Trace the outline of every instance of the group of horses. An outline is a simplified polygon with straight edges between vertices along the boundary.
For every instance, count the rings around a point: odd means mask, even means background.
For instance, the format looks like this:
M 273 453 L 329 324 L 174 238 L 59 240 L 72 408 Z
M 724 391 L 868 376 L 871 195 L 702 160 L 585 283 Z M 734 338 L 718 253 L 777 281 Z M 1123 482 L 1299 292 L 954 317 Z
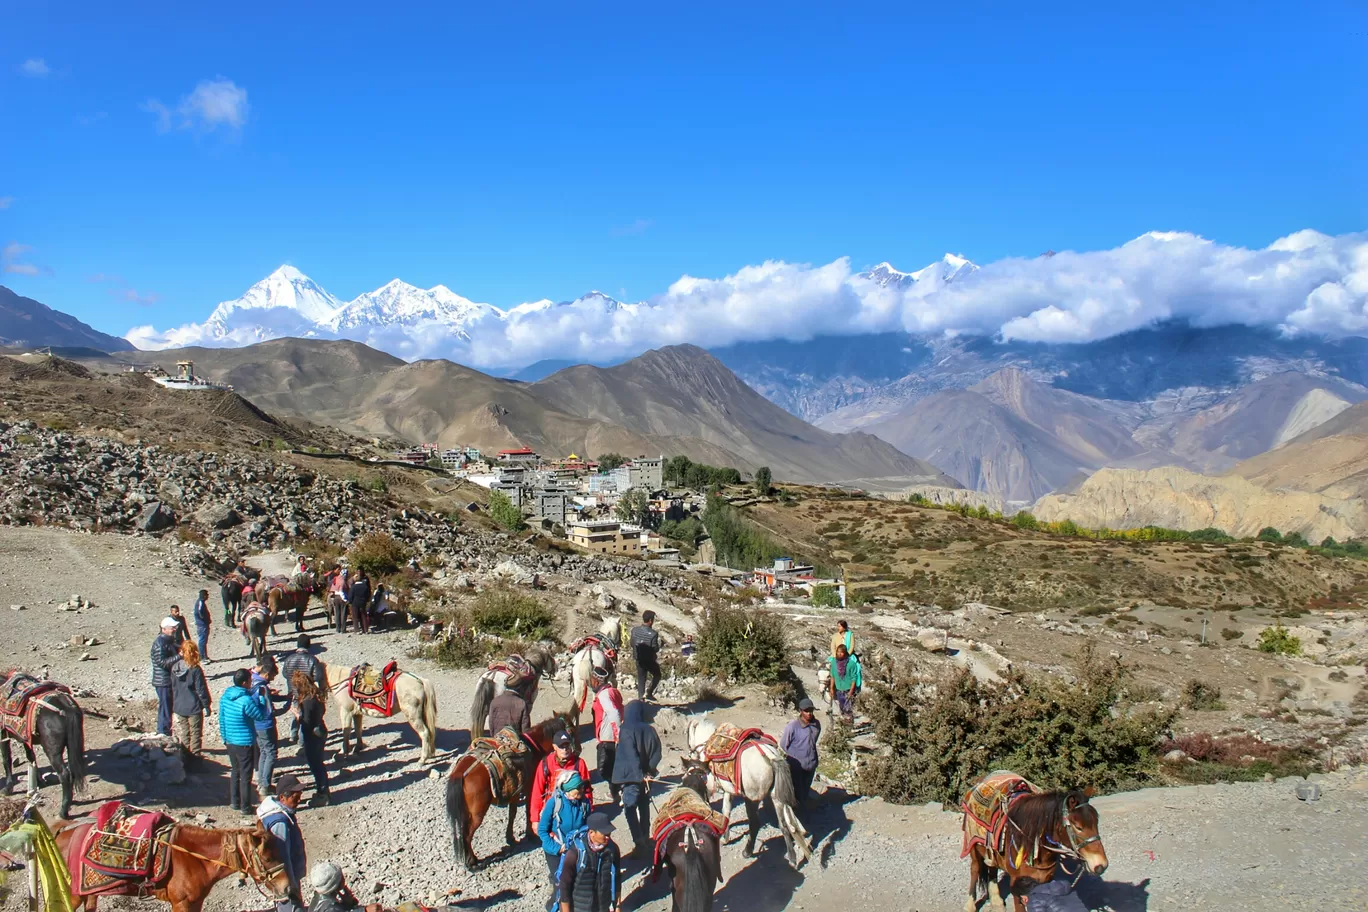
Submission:
M 276 623 L 287 615 L 292 615 L 299 623 L 307 609 L 311 596 L 319 591 L 317 577 L 312 571 L 298 570 L 291 577 L 262 575 L 252 579 L 235 569 L 225 576 L 220 586 L 225 617 L 240 624 L 248 640 L 253 656 L 259 658 L 265 654 L 267 634 L 276 635 Z

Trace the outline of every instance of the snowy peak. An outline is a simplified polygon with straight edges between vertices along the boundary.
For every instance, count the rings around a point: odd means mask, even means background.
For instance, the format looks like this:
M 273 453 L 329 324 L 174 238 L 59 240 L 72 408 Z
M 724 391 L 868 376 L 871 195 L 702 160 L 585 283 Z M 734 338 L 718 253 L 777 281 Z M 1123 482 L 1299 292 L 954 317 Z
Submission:
M 283 265 L 251 287 L 241 298 L 221 302 L 206 321 L 211 334 L 219 338 L 258 340 L 284 334 L 299 334 L 329 320 L 342 306 L 341 302 L 307 276 L 292 266 Z
M 933 286 L 948 283 L 977 271 L 979 267 L 966 258 L 947 252 L 940 260 L 913 272 L 903 272 L 884 262 L 859 276 L 873 282 L 881 287 L 893 287 L 902 290 L 918 287 L 925 287 L 929 290 Z
M 375 291 L 362 294 L 339 310 L 327 324 L 327 328 L 334 332 L 359 329 L 378 329 L 432 322 L 443 324 L 459 335 L 466 335 L 466 325 L 496 311 L 491 305 L 473 302 L 440 285 L 425 290 L 395 279 Z

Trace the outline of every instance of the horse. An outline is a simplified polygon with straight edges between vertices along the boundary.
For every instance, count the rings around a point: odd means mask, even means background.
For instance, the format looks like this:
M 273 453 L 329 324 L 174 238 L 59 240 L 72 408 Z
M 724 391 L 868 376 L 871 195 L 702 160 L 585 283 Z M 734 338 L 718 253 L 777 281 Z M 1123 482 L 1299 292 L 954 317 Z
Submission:
M 84 753 L 84 713 L 72 695 L 64 691 L 50 691 L 33 697 L 39 703 L 28 710 L 34 713 L 33 733 L 61 782 L 62 798 L 60 817 L 69 817 L 74 791 L 85 791 L 86 763 Z M 10 795 L 14 782 L 11 741 L 22 746 L 28 762 L 28 789 L 31 794 L 39 789 L 39 781 L 36 754 L 33 746 L 9 731 L 0 728 L 0 755 L 4 768 L 4 793 Z
M 428 763 L 434 758 L 437 730 L 437 694 L 432 682 L 404 670 L 394 678 L 394 694 L 397 705 L 420 740 L 421 746 L 420 763 Z M 362 738 L 362 707 L 350 694 L 350 683 L 355 669 L 345 666 L 325 664 L 327 685 L 337 706 L 338 717 L 343 739 L 343 756 L 352 753 L 351 740 L 353 734 L 356 740 L 355 753 L 364 750 Z
M 214 885 L 233 874 L 243 874 L 270 891 L 274 900 L 283 901 L 288 897 L 289 881 L 273 840 L 259 823 L 253 828 L 225 829 L 209 829 L 176 823 L 170 840 L 169 873 L 157 886 L 142 884 L 148 895 L 170 904 L 172 912 L 200 912 Z M 92 823 L 73 822 L 54 831 L 57 844 L 64 857 L 69 857 L 67 846 L 84 838 Z M 78 897 L 73 892 L 74 908 L 95 912 L 97 899 L 94 895 Z
M 706 745 L 719 726 L 705 716 L 689 723 L 688 745 L 698 758 L 689 765 L 708 773 L 710 791 L 721 791 L 723 803 L 722 813 L 730 825 L 731 801 L 733 796 L 740 798 L 746 806 L 748 825 L 747 841 L 743 851 L 744 857 L 753 857 L 755 844 L 760 827 L 759 803 L 769 797 L 786 844 L 786 860 L 796 870 L 813 855 L 807 841 L 809 835 L 799 819 L 796 810 L 798 803 L 785 753 L 776 744 L 761 740 L 748 741 L 740 748 L 735 766 L 737 783 L 732 783 L 724 776 L 717 775 L 718 770 L 707 759 Z
M 670 872 L 672 883 L 672 912 L 712 912 L 715 885 L 723 881 L 720 855 L 721 839 L 715 830 L 704 821 L 695 818 L 687 824 L 670 829 L 657 853 L 658 858 L 653 871 L 653 878 L 663 867 Z M 707 771 L 686 763 L 681 788 L 691 789 L 706 803 L 708 799 Z
M 224 610 L 225 620 L 230 626 L 237 624 L 240 612 L 243 608 L 242 601 L 243 592 L 249 588 L 249 582 L 234 571 L 226 575 L 221 583 L 221 596 Z
M 276 635 L 275 624 L 288 612 L 293 612 L 297 626 L 301 624 L 311 596 L 316 586 L 314 573 L 307 571 L 297 571 L 290 577 L 264 577 L 257 582 L 254 592 L 256 600 L 267 607 L 270 624 L 271 634 Z
M 518 787 L 515 794 L 503 794 L 501 786 L 492 780 L 489 768 L 476 753 L 476 744 L 456 759 L 448 772 L 446 787 L 446 810 L 451 829 L 455 856 L 467 871 L 473 872 L 478 862 L 473 849 L 473 838 L 491 807 L 506 802 L 509 810 L 505 836 L 508 848 L 514 847 L 513 825 L 520 803 L 527 799 L 536 765 L 552 751 L 554 734 L 567 729 L 568 719 L 559 713 L 526 731 L 521 738 L 528 748 L 516 761 L 516 780 Z
M 507 690 L 508 673 L 501 669 L 488 669 L 479 678 L 471 708 L 470 725 L 472 740 L 484 736 L 490 706 L 494 698 Z M 558 669 L 556 660 L 550 649 L 543 643 L 539 643 L 526 651 L 522 658 L 530 665 L 533 672 L 531 681 L 523 685 L 525 692 L 517 687 L 513 688 L 523 695 L 530 709 L 535 703 L 540 681 L 543 676 L 554 678 Z
M 989 832 L 968 812 L 977 789 L 994 774 L 972 787 L 962 801 L 962 827 L 966 833 L 964 854 L 970 857 L 969 896 L 965 904 L 965 912 L 975 912 L 980 895 L 987 895 L 987 909 L 1006 911 L 1006 902 L 999 889 L 998 873 L 1006 873 L 1016 912 L 1025 912 L 1026 904 L 1023 898 L 1032 884 L 1051 881 L 1062 856 L 1078 859 L 1090 874 L 1101 875 L 1108 868 L 1108 859 L 1099 834 L 1099 815 L 1089 802 L 1094 790 L 1028 791 L 1005 797 L 1005 818 L 1000 825 L 1003 842 L 998 841 L 999 833 Z
M 252 655 L 259 660 L 266 652 L 266 639 L 268 627 L 274 633 L 268 609 L 260 602 L 254 601 L 243 609 L 242 624 L 246 631 L 245 635 L 250 646 Z
M 571 702 L 569 710 L 577 725 L 581 714 L 592 698 L 594 681 L 605 678 L 612 686 L 616 686 L 616 655 L 619 651 L 622 640 L 622 621 L 616 617 L 605 617 L 595 638 L 587 638 L 584 643 L 570 658 L 569 665 L 571 672 Z M 604 648 L 605 644 L 611 649 L 613 656 Z

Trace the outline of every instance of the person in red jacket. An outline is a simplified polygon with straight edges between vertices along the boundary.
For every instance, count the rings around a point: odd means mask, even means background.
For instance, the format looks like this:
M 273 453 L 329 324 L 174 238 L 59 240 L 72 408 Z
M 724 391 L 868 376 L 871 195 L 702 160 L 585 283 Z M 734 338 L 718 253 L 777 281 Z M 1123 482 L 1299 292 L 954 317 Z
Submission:
M 568 731 L 562 730 L 555 735 L 553 741 L 553 751 L 537 764 L 528 805 L 530 831 L 534 830 L 544 805 L 548 801 L 563 778 L 575 771 L 587 785 L 589 781 L 589 771 L 579 752 L 575 739 Z M 592 809 L 592 791 L 586 789 L 588 800 Z
M 598 773 L 601 779 L 609 784 L 612 801 L 615 805 L 620 799 L 621 787 L 612 784 L 612 775 L 618 739 L 618 732 L 623 720 L 624 704 L 621 693 L 604 678 L 595 677 L 593 681 L 595 693 L 592 708 L 596 745 Z

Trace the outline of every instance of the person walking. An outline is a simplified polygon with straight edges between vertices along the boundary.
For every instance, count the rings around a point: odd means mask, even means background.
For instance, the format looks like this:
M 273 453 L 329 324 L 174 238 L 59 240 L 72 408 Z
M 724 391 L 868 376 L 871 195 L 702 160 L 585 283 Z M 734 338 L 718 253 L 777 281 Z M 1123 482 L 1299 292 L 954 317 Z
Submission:
M 818 744 L 821 733 L 821 723 L 815 716 L 814 702 L 805 697 L 798 702 L 799 717 L 788 722 L 780 738 L 780 747 L 785 753 L 799 807 L 804 806 L 809 798 L 818 763 Z
M 262 654 L 252 678 L 253 693 L 269 710 L 267 717 L 255 722 L 256 742 L 256 768 L 258 793 L 264 797 L 271 794 L 274 769 L 278 755 L 278 731 L 276 718 L 290 709 L 292 701 L 288 695 L 276 695 L 270 686 L 278 674 L 278 668 L 273 658 L 268 654 Z M 281 704 L 278 710 L 274 704 Z
M 565 779 L 575 775 L 582 780 L 588 791 L 589 771 L 585 762 L 582 758 L 574 737 L 568 730 L 557 731 L 553 738 L 553 750 L 536 765 L 528 801 L 528 831 L 535 829 L 545 805 Z M 592 809 L 592 790 L 587 796 Z
M 230 808 L 236 811 L 246 811 L 250 809 L 256 722 L 268 717 L 269 709 L 250 693 L 251 673 L 248 669 L 239 669 L 233 673 L 232 684 L 221 697 L 218 711 L 220 736 L 226 747 L 230 763 Z
M 327 731 L 325 720 L 326 689 L 319 689 L 313 679 L 304 670 L 295 670 L 289 679 L 293 700 L 295 725 L 302 740 L 303 754 L 314 780 L 315 794 L 310 806 L 319 807 L 330 804 L 330 789 L 324 754 Z
M 487 720 L 488 724 L 486 731 L 492 734 L 496 734 L 503 729 L 511 727 L 520 735 L 526 732 L 531 726 L 529 708 L 526 701 L 518 691 L 513 689 L 522 679 L 512 677 L 511 673 L 505 684 L 505 690 L 491 701 Z
M 844 646 L 846 651 L 847 655 L 854 655 L 853 642 L 853 634 L 849 628 L 848 622 L 843 619 L 837 621 L 837 630 L 833 635 L 831 639 L 831 654 L 834 658 L 838 646 Z
M 208 590 L 201 589 L 193 606 L 192 613 L 196 628 L 196 643 L 202 662 L 207 663 L 211 662 L 208 651 L 208 643 L 212 622 L 211 612 L 208 606 Z
M 179 605 L 173 604 L 169 610 L 169 616 L 176 622 L 177 628 L 175 632 L 175 646 L 178 651 L 183 643 L 191 640 L 187 620 L 182 613 Z
M 329 591 L 328 601 L 333 629 L 339 633 L 345 632 L 348 607 L 349 572 L 337 564 L 333 571 Z
M 637 694 L 639 699 L 650 701 L 654 700 L 654 692 L 660 681 L 661 673 L 658 658 L 660 646 L 660 637 L 654 626 L 656 616 L 653 610 L 646 610 L 642 615 L 642 623 L 632 629 L 630 640 L 636 664 Z
M 562 782 L 552 798 L 546 802 L 537 818 L 536 831 L 541 841 L 547 864 L 552 894 L 546 905 L 547 912 L 554 910 L 558 893 L 557 875 L 559 870 L 561 854 L 578 839 L 582 838 L 587 828 L 587 819 L 592 810 L 589 783 L 577 773 L 571 772 Z
M 302 783 L 293 774 L 281 775 L 277 797 L 265 796 L 255 814 L 271 838 L 289 883 L 286 899 L 276 901 L 277 912 L 303 912 L 301 883 L 306 871 L 307 856 L 304 838 L 296 816 L 303 789 Z
M 623 718 L 624 703 L 621 693 L 610 682 L 607 676 L 601 678 L 595 675 L 593 679 L 595 694 L 592 710 L 596 744 L 597 771 L 601 780 L 609 785 L 612 803 L 620 803 L 621 788 L 613 783 L 613 771 L 619 733 Z
M 295 672 L 302 672 L 322 691 L 327 691 L 326 667 L 313 655 L 311 638 L 305 633 L 300 633 L 296 640 L 296 647 L 280 664 L 281 674 L 285 682 L 288 694 L 292 697 L 296 697 L 293 684 Z M 290 743 L 299 743 L 299 725 L 298 716 L 294 715 L 291 720 Z
M 853 724 L 855 700 L 862 687 L 862 669 L 858 659 L 849 653 L 843 644 L 835 647 L 835 654 L 829 661 L 830 682 L 828 686 L 830 696 L 847 722 Z
M 358 570 L 355 578 L 351 583 L 348 592 L 348 600 L 352 622 L 356 629 L 365 635 L 370 632 L 369 609 L 371 590 L 369 579 L 363 570 Z
M 162 619 L 159 634 L 154 640 L 150 650 L 151 682 L 158 700 L 157 733 L 168 736 L 172 734 L 172 712 L 173 696 L 171 676 L 171 670 L 179 655 L 176 643 L 176 634 L 178 627 L 175 618 L 169 616 Z
M 646 705 L 640 700 L 634 700 L 625 707 L 624 722 L 619 731 L 619 738 L 613 768 L 612 783 L 619 787 L 629 830 L 634 846 L 633 854 L 639 855 L 649 851 L 648 839 L 650 831 L 650 782 L 657 774 L 662 755 L 661 742 L 656 732 L 644 719 Z
M 203 722 L 205 713 L 212 713 L 212 703 L 198 648 L 194 643 L 186 642 L 181 647 L 179 656 L 171 669 L 173 696 L 173 710 L 176 738 L 196 761 L 202 758 Z
M 561 857 L 558 876 L 558 898 L 560 912 L 617 912 L 620 908 L 620 889 L 622 880 L 620 852 L 612 838 L 614 827 L 607 814 L 593 811 L 588 817 L 585 834 L 567 847 Z

